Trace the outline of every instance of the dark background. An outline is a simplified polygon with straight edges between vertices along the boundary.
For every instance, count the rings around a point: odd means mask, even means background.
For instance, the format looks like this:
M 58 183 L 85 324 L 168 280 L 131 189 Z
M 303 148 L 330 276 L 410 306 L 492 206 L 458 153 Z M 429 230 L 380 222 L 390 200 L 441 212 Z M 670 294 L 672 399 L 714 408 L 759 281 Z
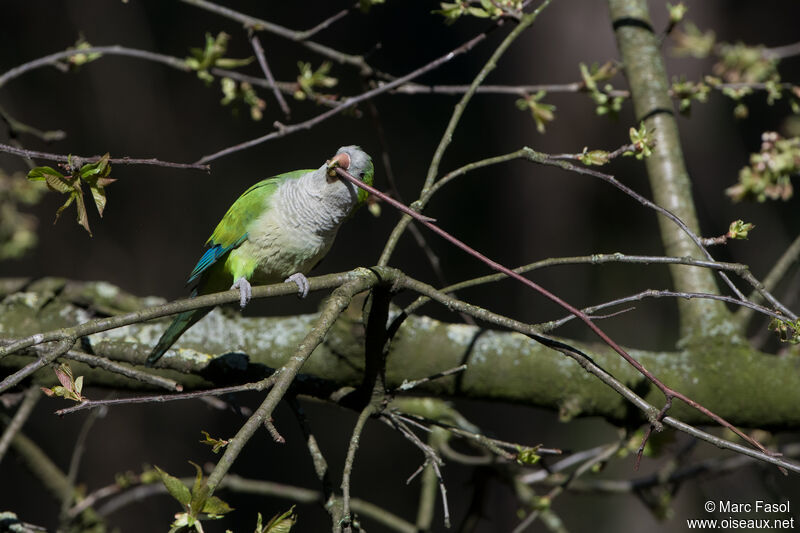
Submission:
M 145 166 L 114 166 L 106 213 L 101 221 L 90 206 L 93 239 L 75 223 L 71 208 L 56 225 L 49 224 L 63 198 L 51 193 L 32 211 L 40 218 L 39 245 L 24 258 L 0 263 L 0 276 L 48 276 L 107 281 L 133 293 L 174 299 L 186 295 L 183 283 L 210 232 L 233 200 L 254 181 L 286 170 L 320 166 L 340 145 L 359 144 L 376 159 L 376 186 L 387 189 L 375 126 L 364 106 L 362 119 L 342 115 L 306 130 L 212 162 L 212 173 Z M 185 163 L 270 131 L 273 120 L 286 121 L 270 93 L 259 89 L 268 106 L 262 122 L 251 122 L 244 108 L 237 118 L 221 105 L 218 85 L 205 86 L 196 76 L 134 58 L 108 56 L 67 74 L 50 67 L 33 71 L 0 88 L 0 103 L 14 118 L 43 129 L 64 129 L 68 138 L 50 146 L 30 137 L 20 138 L 27 148 L 67 154 L 151 157 Z M 426 211 L 446 229 L 499 262 L 512 267 L 548 257 L 614 252 L 662 254 L 655 214 L 597 180 L 518 162 L 470 173 L 442 190 Z M 81 34 L 93 45 L 117 44 L 185 58 L 189 47 L 202 47 L 205 32 L 231 34 L 229 58 L 252 55 L 246 34 L 237 23 L 181 3 L 85 0 L 78 2 L 4 2 L 0 30 L 0 72 L 72 45 Z M 716 258 L 747 263 L 760 279 L 800 229 L 796 200 L 769 205 L 731 204 L 723 194 L 759 143 L 762 130 L 781 130 L 788 107 L 784 100 L 769 108 L 762 94 L 749 97 L 750 117 L 735 121 L 731 101 L 715 93 L 679 124 L 704 236 L 720 235 L 738 217 L 758 226 L 751 239 L 713 250 Z M 188 459 L 201 463 L 217 459 L 197 442 L 201 428 L 219 436 L 232 435 L 244 420 L 197 404 L 114 408 L 94 426 L 79 478 L 91 490 L 112 482 L 114 473 L 155 463 L 175 475 L 193 475 Z M 626 142 L 634 119 L 628 104 L 617 120 L 595 116 L 593 102 L 584 94 L 550 94 L 545 101 L 557 105 L 556 119 L 541 136 L 527 112 L 517 110 L 512 96 L 475 96 L 441 165 L 442 174 L 468 162 L 527 146 L 550 153 L 579 152 L 583 147 L 612 149 Z M 555 1 L 505 55 L 486 83 L 510 84 L 565 83 L 580 80 L 578 65 L 618 58 L 605 2 Z M 366 15 L 356 12 L 312 38 L 343 51 L 365 55 L 376 69 L 400 76 L 455 48 L 488 24 L 469 18 L 447 27 L 431 11 L 438 3 L 389 1 Z M 712 518 L 701 510 L 705 499 L 777 500 L 796 495 L 797 481 L 749 467 L 732 476 L 688 484 L 675 500 L 675 519 L 660 524 L 633 497 L 562 496 L 553 507 L 571 530 L 684 530 L 683 518 Z M 458 96 L 385 94 L 375 99 L 400 192 L 407 202 L 415 198 Z M 418 451 L 380 424 L 367 426 L 354 471 L 354 493 L 411 520 L 416 511 L 417 481 L 406 487 L 403 482 L 423 460 Z M 553 413 L 511 406 L 456 403 L 463 413 L 490 433 L 509 440 L 577 450 L 613 440 L 616 430 L 597 419 L 558 424 Z M 798 41 L 796 1 L 771 2 L 723 1 L 689 2 L 689 17 L 702 29 L 713 28 L 719 40 L 778 46 Z M 589 305 L 647 288 L 667 288 L 670 278 L 661 267 L 573 267 L 535 271 L 532 278 L 575 305 Z M 238 474 L 317 488 L 301 434 L 289 410 L 279 409 L 275 421 L 289 444 L 277 446 L 261 431 L 233 467 Z M 363 211 L 344 227 L 318 274 L 374 264 L 398 215 L 386 205 L 378 219 Z M 640 302 L 635 313 L 604 322 L 604 328 L 621 344 L 651 349 L 672 347 L 677 335 L 674 301 Z M 13 509 L 25 520 L 53 528 L 59 509 L 9 454 L 0 465 L 0 510 Z M 561 317 L 559 310 L 517 284 L 504 282 L 464 292 L 461 297 L 524 321 L 535 322 Z M 347 2 L 286 3 L 226 2 L 229 7 L 295 29 L 309 28 L 351 3 Z M 25 430 L 65 469 L 83 414 L 61 419 L 48 415 L 57 403 L 45 400 Z M 355 417 L 351 413 L 312 403 L 306 406 L 337 481 Z M 149 499 L 110 516 L 110 523 L 128 531 L 162 529 L 178 507 L 167 496 Z M 228 519 L 205 523 L 206 531 L 251 531 L 257 510 L 268 517 L 291 506 L 285 501 L 222 493 L 238 511 Z M 469 83 L 508 30 L 500 29 L 469 54 L 418 80 L 423 83 Z M 262 32 L 261 38 L 275 78 L 290 82 L 297 74 L 297 60 L 321 64 L 322 58 L 296 44 Z M 486 273 L 488 268 L 427 233 L 449 283 Z M 507 487 L 493 483 L 481 531 L 506 531 L 516 523 L 516 505 Z M 472 490 L 471 470 L 451 463 L 444 469 L 455 525 L 463 515 Z M 404 237 L 390 262 L 413 277 L 437 284 L 431 269 L 408 235 Z M 314 311 L 321 294 L 302 301 L 292 298 L 253 303 L 246 314 L 288 314 Z M 625 183 L 648 196 L 643 164 L 625 159 L 608 168 Z M 667 58 L 668 73 L 697 79 L 710 70 L 711 60 Z M 300 506 L 298 531 L 328 529 L 327 514 L 317 506 Z M 349 96 L 363 90 L 355 70 L 334 64 L 331 74 L 340 80 L 335 92 Z M 315 116 L 322 108 L 289 99 L 293 123 Z M 788 58 L 780 67 L 784 81 L 798 80 L 798 58 Z M 630 459 L 617 462 L 607 474 L 613 478 L 634 476 Z M 8 172 L 27 169 L 19 158 L 0 153 L 0 164 Z M 662 2 L 651 2 L 655 28 L 663 28 L 667 19 Z M 568 326 L 558 333 L 576 338 L 590 338 L 582 326 Z M 459 317 L 430 305 L 423 311 L 446 321 Z M 240 398 L 248 406 L 261 402 L 258 395 Z M 260 77 L 256 63 L 244 70 Z M 650 461 L 639 475 L 658 465 Z M 620 75 L 612 83 L 625 87 Z

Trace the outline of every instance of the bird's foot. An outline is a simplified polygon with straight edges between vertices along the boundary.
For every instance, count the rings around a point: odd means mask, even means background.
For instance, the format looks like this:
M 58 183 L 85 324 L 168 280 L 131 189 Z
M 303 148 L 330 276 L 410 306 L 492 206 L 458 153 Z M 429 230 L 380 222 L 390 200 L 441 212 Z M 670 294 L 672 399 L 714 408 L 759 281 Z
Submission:
M 252 296 L 252 289 L 251 285 L 248 280 L 243 277 L 239 277 L 230 288 L 231 290 L 238 289 L 240 292 L 240 306 L 243 310 L 250 300 Z
M 298 296 L 305 299 L 309 292 L 310 284 L 308 280 L 304 274 L 299 272 L 294 274 L 293 274 L 284 280 L 284 282 L 293 282 L 297 285 L 298 289 Z

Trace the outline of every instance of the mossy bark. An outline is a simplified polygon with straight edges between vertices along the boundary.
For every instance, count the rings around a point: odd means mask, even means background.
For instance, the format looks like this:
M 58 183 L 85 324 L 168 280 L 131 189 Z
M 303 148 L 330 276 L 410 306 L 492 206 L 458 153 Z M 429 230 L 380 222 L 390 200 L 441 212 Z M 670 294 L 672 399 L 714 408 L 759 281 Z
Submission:
M 559 410 L 563 416 L 600 416 L 617 423 L 641 421 L 641 414 L 609 387 L 584 371 L 576 362 L 520 334 L 449 323 L 422 316 L 408 317 L 391 343 L 386 374 L 387 387 L 395 388 L 405 380 L 419 379 L 467 363 L 467 371 L 422 385 L 414 391 L 461 398 L 492 400 Z M 769 428 L 800 428 L 800 358 L 762 354 L 743 345 L 735 347 L 708 339 L 700 350 L 689 344 L 680 351 L 656 352 L 630 349 L 630 353 L 668 385 L 679 390 L 736 425 Z M 164 370 L 189 389 L 254 380 L 285 364 L 316 320 L 316 314 L 269 318 L 247 318 L 218 309 L 187 332 L 163 359 Z M 359 303 L 343 314 L 304 366 L 296 386 L 307 393 L 328 396 L 341 387 L 355 387 L 362 383 L 364 362 L 364 332 Z M 66 283 L 58 294 L 28 290 L 6 297 L 0 305 L 0 336 L 8 339 L 83 322 L 90 316 L 85 307 L 95 289 L 101 288 L 108 306 L 109 285 Z M 95 354 L 141 365 L 168 321 L 158 320 L 91 335 L 87 341 Z M 661 394 L 606 346 L 565 341 L 588 354 L 599 365 L 657 407 L 664 403 Z M 86 375 L 85 387 L 100 386 L 128 389 L 143 389 L 143 384 L 71 362 L 75 375 Z M 678 402 L 669 413 L 688 423 L 705 423 L 701 415 Z M 0 372 L 6 373 L 19 368 L 31 358 L 14 355 L 0 359 Z M 42 381 L 53 381 L 53 372 L 45 367 L 35 377 Z M 129 306 L 134 300 L 120 292 Z M 79 305 L 72 297 L 81 294 Z M 138 301 L 150 304 L 152 299 Z

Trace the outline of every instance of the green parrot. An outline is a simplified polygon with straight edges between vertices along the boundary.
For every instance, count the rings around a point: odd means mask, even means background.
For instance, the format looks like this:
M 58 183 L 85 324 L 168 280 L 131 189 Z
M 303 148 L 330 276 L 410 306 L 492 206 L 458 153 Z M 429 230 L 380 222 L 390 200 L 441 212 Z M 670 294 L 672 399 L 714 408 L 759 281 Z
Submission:
M 338 165 L 370 186 L 373 182 L 374 166 L 369 155 L 356 146 L 346 146 L 339 149 L 334 157 L 316 170 L 297 170 L 263 180 L 250 187 L 230 207 L 206 243 L 207 248 L 190 274 L 187 285 L 195 285 L 191 295 L 196 296 L 234 288 L 240 290 L 240 304 L 243 309 L 251 298 L 251 283 L 262 284 L 296 282 L 300 297 L 306 297 L 310 284 L 305 276 L 326 254 L 331 247 L 340 226 L 367 198 L 368 192 L 338 177 L 332 169 Z M 146 366 L 152 366 L 184 332 L 211 310 L 207 308 L 180 313 L 165 331 L 147 359 Z

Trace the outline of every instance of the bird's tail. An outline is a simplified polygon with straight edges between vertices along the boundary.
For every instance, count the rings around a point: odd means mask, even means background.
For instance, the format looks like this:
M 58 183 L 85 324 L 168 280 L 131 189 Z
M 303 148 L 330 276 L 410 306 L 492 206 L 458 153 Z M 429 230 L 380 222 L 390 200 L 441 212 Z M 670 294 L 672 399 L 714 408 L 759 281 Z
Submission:
M 211 308 L 203 308 L 184 312 L 179 314 L 161 336 L 158 342 L 146 360 L 146 366 L 150 367 L 154 365 L 172 345 L 185 331 L 210 312 Z

